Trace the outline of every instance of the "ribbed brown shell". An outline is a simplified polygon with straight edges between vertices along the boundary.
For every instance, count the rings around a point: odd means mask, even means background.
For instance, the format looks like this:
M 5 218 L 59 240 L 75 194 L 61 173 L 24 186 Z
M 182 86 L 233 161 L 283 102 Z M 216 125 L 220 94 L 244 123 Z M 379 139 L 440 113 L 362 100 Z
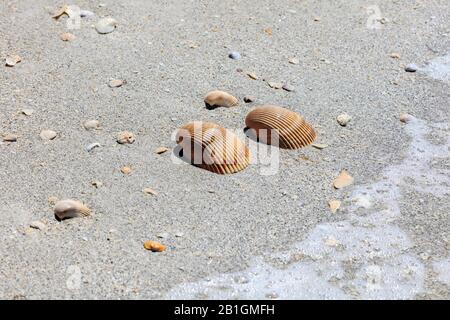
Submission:
M 254 108 L 246 117 L 245 122 L 247 127 L 254 130 L 260 142 L 271 144 L 275 144 L 278 142 L 280 148 L 291 149 L 297 149 L 311 144 L 316 139 L 316 134 L 311 125 L 304 120 L 298 113 L 289 110 L 278 106 L 268 105 L 264 105 Z M 265 136 L 263 133 L 267 133 L 267 139 Z M 265 129 L 268 131 L 263 131 L 260 129 Z M 270 129 L 276 129 L 275 132 Z
M 222 174 L 231 174 L 242 170 L 249 165 L 250 152 L 248 148 L 236 135 L 222 127 L 214 123 L 206 122 L 192 122 L 181 127 L 177 134 L 177 142 L 183 150 L 183 157 L 194 165 L 215 173 Z

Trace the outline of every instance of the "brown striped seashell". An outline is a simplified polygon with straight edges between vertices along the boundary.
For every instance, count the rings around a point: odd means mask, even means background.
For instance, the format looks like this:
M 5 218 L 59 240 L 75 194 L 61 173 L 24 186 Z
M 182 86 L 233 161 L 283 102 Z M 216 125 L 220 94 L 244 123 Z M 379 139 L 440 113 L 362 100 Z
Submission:
M 184 125 L 177 133 L 176 140 L 183 153 L 183 158 L 194 165 L 215 173 L 222 174 L 228 174 L 235 173 L 244 169 L 249 165 L 250 157 L 250 152 L 247 146 L 232 132 L 214 123 L 196 121 Z
M 251 136 L 254 135 L 260 142 L 278 146 L 285 149 L 297 149 L 311 144 L 316 139 L 316 134 L 311 125 L 304 120 L 298 113 L 289 110 L 278 106 L 268 105 L 263 105 L 256 108 L 249 112 L 245 120 L 246 126 L 252 131 L 246 133 Z
M 90 215 L 91 211 L 87 206 L 80 202 L 75 200 L 68 199 L 59 201 L 55 204 L 54 211 L 56 217 L 60 220 L 69 219 L 67 218 L 85 217 Z
M 228 93 L 223 91 L 216 90 L 210 92 L 205 96 L 204 101 L 207 108 L 212 109 L 218 107 L 233 107 L 238 105 L 239 103 L 237 98 Z

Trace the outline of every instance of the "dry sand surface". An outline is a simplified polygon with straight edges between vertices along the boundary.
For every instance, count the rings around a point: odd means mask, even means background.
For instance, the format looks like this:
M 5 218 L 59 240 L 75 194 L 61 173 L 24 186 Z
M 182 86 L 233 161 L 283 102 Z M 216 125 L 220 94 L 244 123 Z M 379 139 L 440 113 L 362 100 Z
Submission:
M 0 299 L 108 298 L 133 299 L 190 298 L 349 298 L 450 299 L 450 177 L 450 127 L 449 98 L 450 4 L 448 0 L 412 1 L 312 1 L 255 1 L 178 1 L 78 1 L 71 3 L 95 15 L 83 17 L 73 30 L 66 14 L 56 20 L 51 17 L 65 2 L 45 0 L 32 1 L 0 0 L 0 135 L 17 134 L 17 142 L 0 141 Z M 296 150 L 280 150 L 279 169 L 272 175 L 261 174 L 265 164 L 258 162 L 233 175 L 219 175 L 173 160 L 174 130 L 192 120 L 213 121 L 240 134 L 242 138 L 246 113 L 259 104 L 277 104 L 302 114 L 318 132 L 316 142 L 328 145 L 323 149 L 308 147 Z M 94 211 L 90 217 L 56 221 L 53 211 L 53 199 L 79 199 Z M 215 89 L 225 90 L 240 99 L 237 107 L 208 110 L 203 103 L 204 94 Z M 103 17 L 114 17 L 118 27 L 109 34 L 99 34 L 94 26 Z M 353 185 L 337 190 L 332 182 L 344 168 L 354 179 Z M 124 130 L 135 134 L 134 144 L 118 144 L 115 137 Z M 142 243 L 149 239 L 167 246 L 164 252 L 146 251 Z M 82 125 L 88 120 L 99 120 L 102 130 L 86 130 Z M 17 54 L 22 60 L 10 68 L 5 65 L 6 57 Z M 271 88 L 267 82 L 286 83 L 295 91 Z M 327 204 L 333 198 L 342 202 L 338 211 L 333 214 Z M 344 112 L 352 117 L 344 128 L 335 119 Z M 50 129 L 56 133 L 54 140 L 42 140 L 41 131 Z M 403 112 L 413 116 L 407 124 L 398 120 Z M 418 72 L 405 72 L 406 65 L 417 64 Z M 125 80 L 120 87 L 111 87 L 113 79 Z M 255 102 L 243 103 L 245 95 L 255 96 Z M 227 57 L 234 50 L 242 56 L 237 60 Z M 170 150 L 161 154 L 154 153 L 159 146 Z M 88 152 L 85 148 L 94 143 L 101 145 Z M 125 165 L 132 169 L 128 175 L 120 171 Z M 291 58 L 298 58 L 298 64 L 288 63 Z M 150 187 L 156 194 L 142 192 Z

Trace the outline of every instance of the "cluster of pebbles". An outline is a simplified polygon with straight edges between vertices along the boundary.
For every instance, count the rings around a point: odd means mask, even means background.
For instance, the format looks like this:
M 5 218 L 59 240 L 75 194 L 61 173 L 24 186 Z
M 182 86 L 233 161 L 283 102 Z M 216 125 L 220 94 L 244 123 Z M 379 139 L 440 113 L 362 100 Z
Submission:
M 181 155 L 195 165 L 209 171 L 219 174 L 231 174 L 245 169 L 250 163 L 250 150 L 237 136 L 218 124 L 209 122 L 196 121 L 183 125 L 179 130 L 176 141 L 181 150 L 188 150 Z M 312 126 L 299 114 L 283 107 L 271 105 L 262 105 L 254 108 L 246 115 L 245 122 L 247 129 L 251 131 L 255 140 L 261 143 L 272 144 L 276 140 L 276 146 L 283 149 L 297 149 L 311 145 L 318 149 L 326 148 L 327 144 L 313 143 L 317 135 Z M 91 216 L 92 209 L 78 200 L 68 199 L 61 200 L 53 199 L 50 203 L 54 204 L 54 214 L 57 220 Z M 239 106 L 239 99 L 224 91 L 215 90 L 205 94 L 204 102 L 208 110 L 220 107 L 230 108 Z M 52 16 L 56 20 L 65 15 L 70 18 L 79 17 L 91 17 L 95 14 L 86 10 L 81 10 L 75 6 L 65 5 Z M 118 22 L 109 16 L 96 21 L 95 30 L 100 34 L 107 34 L 113 32 L 118 26 Z M 338 189 L 344 188 L 352 184 L 354 180 L 347 170 L 343 169 L 333 182 L 333 188 Z M 133 144 L 137 138 L 132 132 L 122 131 L 117 134 L 116 139 L 118 144 Z M 166 250 L 166 246 L 154 241 L 144 241 L 144 248 L 153 252 L 161 252 Z M 268 81 L 264 79 L 270 88 L 284 90 L 290 92 L 296 90 L 287 83 Z M 48 128 L 40 132 L 39 137 L 46 142 L 58 138 L 58 133 Z M 6 133 L 0 136 L 0 143 L 14 144 L 20 137 L 13 133 Z M 13 67 L 22 61 L 21 57 L 15 54 L 6 56 L 5 67 Z M 98 120 L 88 120 L 83 125 L 86 130 L 101 130 L 101 125 Z M 337 116 L 336 120 L 339 125 L 345 127 L 350 123 L 351 116 L 345 113 Z M 199 164 L 194 162 L 194 156 L 191 152 L 197 145 L 202 151 L 202 159 Z M 335 213 L 340 208 L 341 204 L 340 200 L 333 199 L 328 202 L 331 212 Z M 117 88 L 126 84 L 126 80 L 112 79 L 108 83 L 109 88 Z M 62 41 L 72 41 L 76 38 L 73 34 L 65 32 L 59 35 Z M 242 58 L 241 53 L 233 51 L 227 56 L 235 61 Z M 44 229 L 45 225 L 39 221 L 34 221 L 29 226 L 36 229 Z M 87 145 L 86 149 L 89 153 L 94 149 L 100 147 L 99 143 L 95 142 Z M 255 72 L 245 72 L 249 79 L 258 81 L 259 77 Z M 119 169 L 124 175 L 132 173 L 132 168 L 128 165 Z M 148 195 L 157 196 L 157 192 L 150 188 L 145 188 L 142 192 Z M 243 98 L 244 103 L 251 103 L 257 99 L 253 96 L 248 95 Z M 400 121 L 406 123 L 410 121 L 411 116 L 407 114 L 401 114 Z M 157 154 L 162 154 L 170 150 L 165 147 L 160 147 L 153 151 Z M 31 109 L 24 109 L 19 112 L 30 117 L 35 111 Z M 408 65 L 404 71 L 415 72 L 419 68 L 415 65 Z M 289 64 L 296 65 L 300 63 L 299 59 L 293 57 L 288 60 Z M 99 181 L 95 181 L 91 184 L 97 188 L 103 184 Z M 392 53 L 391 58 L 400 59 L 399 53 Z M 268 136 L 260 133 L 269 131 L 273 133 Z M 265 32 L 271 34 L 271 29 Z

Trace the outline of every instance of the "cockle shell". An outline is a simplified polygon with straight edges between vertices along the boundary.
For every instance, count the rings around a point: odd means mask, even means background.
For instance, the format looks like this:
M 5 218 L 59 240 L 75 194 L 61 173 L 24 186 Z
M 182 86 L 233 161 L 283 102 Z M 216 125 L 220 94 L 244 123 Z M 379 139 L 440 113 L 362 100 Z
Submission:
M 71 218 L 80 217 L 85 217 L 90 215 L 91 211 L 87 206 L 80 202 L 75 200 L 68 199 L 66 200 L 62 200 L 57 202 L 54 208 L 54 212 L 56 217 L 60 220 Z
M 259 141 L 268 144 L 277 145 L 281 148 L 288 149 L 297 149 L 311 144 L 316 139 L 316 134 L 311 125 L 304 120 L 298 113 L 289 110 L 278 106 L 267 105 L 257 107 L 248 113 L 245 120 L 246 126 L 252 130 L 251 135 L 256 135 Z
M 249 165 L 250 152 L 247 146 L 232 132 L 214 123 L 206 122 L 192 122 L 185 125 L 178 131 L 176 140 L 183 152 L 183 157 L 194 165 L 215 173 L 222 174 L 231 174 L 242 170 Z
M 144 248 L 153 252 L 162 252 L 166 250 L 166 246 L 162 245 L 162 244 L 155 241 L 148 240 L 144 242 Z
M 206 96 L 205 95 L 204 101 L 207 108 L 224 107 L 233 107 L 238 105 L 238 99 L 226 92 L 218 90 L 217 90 L 209 92 Z

